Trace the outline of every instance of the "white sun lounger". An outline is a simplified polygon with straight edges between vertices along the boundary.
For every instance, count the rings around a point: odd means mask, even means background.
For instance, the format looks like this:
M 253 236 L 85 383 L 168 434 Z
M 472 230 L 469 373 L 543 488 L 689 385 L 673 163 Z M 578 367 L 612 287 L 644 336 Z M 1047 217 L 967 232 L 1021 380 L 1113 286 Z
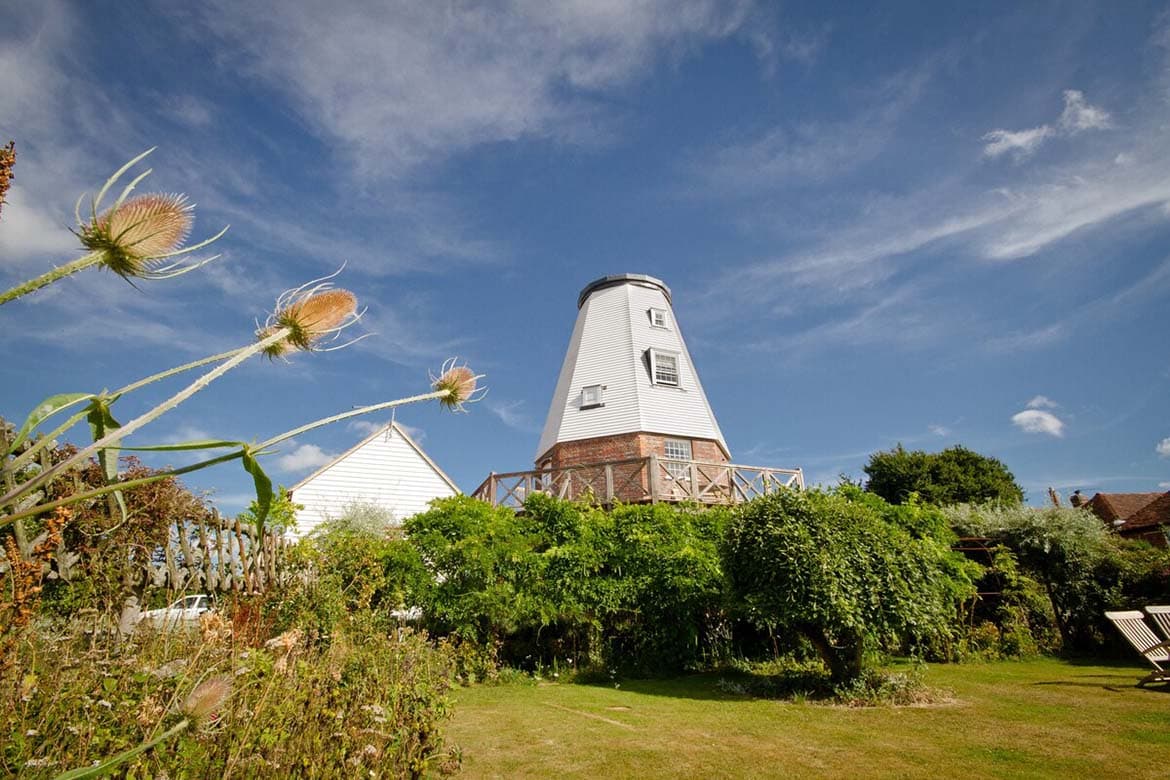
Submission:
M 1163 668 L 1162 664 L 1170 665 L 1170 642 L 1161 640 L 1149 627 L 1145 622 L 1143 612 L 1132 609 L 1132 611 L 1123 611 L 1105 612 L 1106 616 L 1118 629 L 1134 648 L 1154 667 L 1154 671 L 1138 682 L 1138 687 L 1153 682 L 1170 682 L 1170 671 Z

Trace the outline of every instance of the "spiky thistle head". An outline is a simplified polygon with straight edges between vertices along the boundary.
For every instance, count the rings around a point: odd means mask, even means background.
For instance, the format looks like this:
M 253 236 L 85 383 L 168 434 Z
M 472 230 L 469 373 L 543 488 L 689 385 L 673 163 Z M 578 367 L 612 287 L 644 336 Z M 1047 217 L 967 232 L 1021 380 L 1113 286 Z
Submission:
M 289 335 L 264 349 L 264 353 L 271 358 L 281 357 L 292 351 L 328 351 L 346 346 L 363 337 L 323 349 L 322 344 L 336 340 L 342 331 L 359 320 L 365 311 L 358 311 L 356 295 L 348 291 L 334 288 L 327 280 L 340 273 L 341 268 L 335 273 L 285 292 L 277 299 L 275 308 L 256 333 L 260 341 L 274 335 L 281 330 L 287 330 Z
M 204 680 L 188 695 L 182 707 L 183 713 L 194 721 L 199 722 L 205 721 L 217 714 L 231 692 L 231 678 L 222 675 Z
M 147 170 L 130 181 L 111 207 L 99 213 L 103 199 L 112 186 L 134 165 L 151 153 L 152 149 L 132 160 L 110 177 L 91 201 L 89 219 L 81 219 L 81 203 L 85 196 L 78 200 L 75 212 L 78 226 L 75 232 L 84 248 L 93 253 L 96 262 L 125 278 L 162 279 L 174 277 L 195 269 L 217 258 L 171 260 L 205 247 L 223 235 L 227 228 L 211 238 L 191 246 L 184 246 L 193 224 L 193 206 L 183 194 L 151 194 L 129 198 L 130 193 L 151 171 Z
M 193 220 L 192 206 L 183 194 L 149 194 L 130 199 L 108 210 L 88 224 L 82 225 L 78 234 L 82 244 L 88 250 L 102 253 L 101 264 L 123 277 L 150 278 L 158 259 L 168 256 L 179 249 L 190 233 Z
M 442 365 L 438 377 L 431 373 L 432 389 L 446 394 L 439 399 L 442 407 L 454 411 L 466 411 L 464 404 L 478 402 L 486 393 L 486 388 L 478 386 L 478 381 L 485 375 L 477 375 L 466 365 L 459 365 L 456 358 L 450 358 Z

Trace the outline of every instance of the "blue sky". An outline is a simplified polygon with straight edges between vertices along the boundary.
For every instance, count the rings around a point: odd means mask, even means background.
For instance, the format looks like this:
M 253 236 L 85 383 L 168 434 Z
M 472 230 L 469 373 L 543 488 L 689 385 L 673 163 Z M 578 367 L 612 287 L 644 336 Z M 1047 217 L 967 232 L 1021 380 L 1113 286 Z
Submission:
M 803 468 L 812 483 L 859 475 L 869 453 L 897 444 L 934 451 L 958 443 L 1004 460 L 1037 504 L 1050 484 L 1065 494 L 1170 489 L 1170 15 L 1160 3 L 919 4 L 835 12 L 832 4 L 721 2 L 282 3 L 278 14 L 255 3 L 211 3 L 6 3 L 0 39 L 0 140 L 17 140 L 17 177 L 0 217 L 0 280 L 5 287 L 78 255 L 70 228 L 73 201 L 142 149 L 157 145 L 145 191 L 184 192 L 197 203 L 196 238 L 230 224 L 219 261 L 177 280 L 132 286 L 104 272 L 81 275 L 0 309 L 0 415 L 19 420 L 46 394 L 117 387 L 154 370 L 248 342 L 279 292 L 347 264 L 340 281 L 369 307 L 361 327 L 374 335 L 343 351 L 251 363 L 141 433 L 139 444 L 207 436 L 258 440 L 322 415 L 427 390 L 427 371 L 456 354 L 487 376 L 490 395 L 463 416 L 414 405 L 396 416 L 466 492 L 490 472 L 529 469 L 584 283 L 608 273 L 651 273 L 672 286 L 676 313 L 736 463 Z M 363 436 L 363 425 L 342 425 L 301 438 L 266 461 L 275 480 L 289 485 Z M 188 479 L 231 513 L 247 502 L 247 476 L 225 467 Z M 146 408 L 146 397 L 119 402 L 123 420 Z

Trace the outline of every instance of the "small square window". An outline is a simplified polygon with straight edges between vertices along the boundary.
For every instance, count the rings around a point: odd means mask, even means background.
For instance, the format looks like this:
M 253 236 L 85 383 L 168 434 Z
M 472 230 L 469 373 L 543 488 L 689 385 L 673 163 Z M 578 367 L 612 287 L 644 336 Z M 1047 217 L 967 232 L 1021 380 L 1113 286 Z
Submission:
M 581 408 L 585 409 L 604 406 L 603 396 L 604 386 L 600 385 L 591 385 L 583 388 L 581 395 Z
M 678 358 L 677 354 L 650 349 L 651 376 L 654 383 L 677 387 L 680 383 Z
M 667 313 L 665 309 L 652 308 L 648 310 L 652 327 L 663 328 L 667 328 L 668 324 Z

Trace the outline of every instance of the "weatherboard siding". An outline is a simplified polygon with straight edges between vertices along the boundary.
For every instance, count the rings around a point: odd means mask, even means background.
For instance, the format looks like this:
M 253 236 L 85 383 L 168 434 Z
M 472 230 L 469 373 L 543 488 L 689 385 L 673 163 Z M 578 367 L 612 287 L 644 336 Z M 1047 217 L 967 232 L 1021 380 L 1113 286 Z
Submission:
M 384 429 L 330 465 L 304 481 L 293 490 L 293 500 L 305 508 L 297 513 L 297 536 L 307 535 L 327 519 L 340 516 L 348 504 L 359 503 L 373 504 L 387 511 L 395 524 L 426 509 L 432 498 L 454 496 L 457 491 L 415 448 L 400 431 Z
M 657 285 L 632 282 L 593 290 L 581 305 L 538 448 L 537 462 L 556 444 L 643 431 L 717 441 L 726 450 L 723 436 L 712 414 L 667 296 Z M 680 384 L 678 388 L 653 384 L 646 352 L 652 348 L 678 354 Z M 581 390 L 588 385 L 604 385 L 604 407 L 581 408 Z M 668 311 L 668 328 L 653 328 L 648 311 L 653 307 Z

